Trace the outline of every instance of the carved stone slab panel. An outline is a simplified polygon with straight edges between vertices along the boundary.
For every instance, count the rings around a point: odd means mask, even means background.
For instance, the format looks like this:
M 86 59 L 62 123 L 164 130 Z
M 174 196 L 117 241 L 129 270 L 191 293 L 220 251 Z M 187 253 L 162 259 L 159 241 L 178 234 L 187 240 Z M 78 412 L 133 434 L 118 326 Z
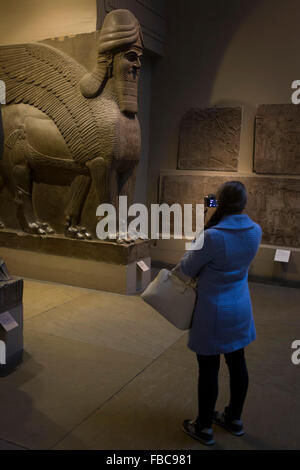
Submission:
M 205 195 L 209 193 L 215 193 L 219 186 L 226 181 L 234 180 L 238 180 L 244 183 L 248 192 L 248 203 L 246 212 L 255 221 L 260 224 L 263 230 L 263 242 L 269 244 L 294 247 L 300 247 L 300 179 L 296 179 L 284 177 L 249 177 L 189 175 L 170 175 L 166 174 L 161 176 L 161 180 L 160 203 L 164 202 L 171 204 L 176 202 L 182 204 L 201 204 Z
M 185 169 L 217 170 L 224 171 L 237 171 L 238 158 L 239 154 L 242 113 L 241 107 L 224 107 L 220 108 L 214 107 L 205 109 L 195 108 L 190 109 L 183 117 L 180 127 L 178 158 L 178 169 Z
M 271 105 L 262 105 L 258 107 L 256 118 L 254 165 L 254 171 L 258 173 L 281 174 L 300 174 L 300 107 L 293 104 L 273 104 Z

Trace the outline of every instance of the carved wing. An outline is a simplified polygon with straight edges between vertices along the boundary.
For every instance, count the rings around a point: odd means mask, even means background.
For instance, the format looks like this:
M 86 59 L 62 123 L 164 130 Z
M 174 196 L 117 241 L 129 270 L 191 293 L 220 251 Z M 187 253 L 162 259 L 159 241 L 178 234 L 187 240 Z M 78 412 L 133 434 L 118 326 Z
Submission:
M 88 70 L 64 53 L 48 45 L 37 43 L 27 43 L 18 45 L 0 46 L 0 79 L 6 83 L 6 103 L 25 103 L 35 106 L 47 114 L 56 124 L 67 144 L 74 159 L 79 163 L 83 163 L 99 154 L 99 131 L 92 107 L 92 101 L 82 96 L 79 87 L 79 81 Z

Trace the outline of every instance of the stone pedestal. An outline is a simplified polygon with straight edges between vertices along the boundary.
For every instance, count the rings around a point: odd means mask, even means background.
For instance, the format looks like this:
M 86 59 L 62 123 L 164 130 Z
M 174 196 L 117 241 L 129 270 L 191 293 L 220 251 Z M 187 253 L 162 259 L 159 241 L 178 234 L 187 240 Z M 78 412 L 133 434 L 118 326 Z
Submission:
M 81 287 L 127 294 L 133 294 L 145 288 L 150 281 L 151 266 L 150 251 L 150 240 L 141 240 L 128 244 L 122 244 L 110 241 L 92 240 L 78 240 L 68 239 L 60 235 L 51 235 L 44 238 L 39 236 L 11 230 L 1 230 L 0 237 L 1 255 L 5 260 L 11 274 L 29 278 L 56 282 Z M 142 260 L 149 266 L 149 271 L 142 271 L 137 262 Z

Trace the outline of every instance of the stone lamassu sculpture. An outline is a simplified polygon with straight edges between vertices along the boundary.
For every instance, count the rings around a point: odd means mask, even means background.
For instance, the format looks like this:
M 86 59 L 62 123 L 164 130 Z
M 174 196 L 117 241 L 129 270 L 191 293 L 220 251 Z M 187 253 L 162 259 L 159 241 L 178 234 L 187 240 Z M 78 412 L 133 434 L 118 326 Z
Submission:
M 113 203 L 118 211 L 118 195 L 126 195 L 130 205 L 133 201 L 136 173 L 141 148 L 140 128 L 137 116 L 138 83 L 143 47 L 141 28 L 135 16 L 127 10 L 114 10 L 106 16 L 99 37 L 97 64 L 91 73 L 69 56 L 48 45 L 33 43 L 0 47 L 0 79 L 5 80 L 7 91 L 7 106 L 3 107 L 3 122 L 5 141 L 4 153 L 0 165 L 0 187 L 6 185 L 14 195 L 20 224 L 24 231 L 43 235 L 54 232 L 48 221 L 41 222 L 36 215 L 32 202 L 32 189 L 34 181 L 58 185 L 70 185 L 70 199 L 65 211 L 66 223 L 64 232 L 66 236 L 80 239 L 92 237 L 80 224 L 81 212 L 92 181 L 96 187 L 99 203 L 108 202 Z

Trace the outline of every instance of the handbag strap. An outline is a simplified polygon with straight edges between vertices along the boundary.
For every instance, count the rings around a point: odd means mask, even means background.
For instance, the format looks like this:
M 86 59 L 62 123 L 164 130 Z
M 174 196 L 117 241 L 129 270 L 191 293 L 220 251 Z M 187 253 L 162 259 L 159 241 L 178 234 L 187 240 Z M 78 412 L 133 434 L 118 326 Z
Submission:
M 184 275 L 186 279 L 184 279 L 181 277 L 175 274 L 174 273 L 174 269 L 170 270 L 172 271 L 169 271 L 166 277 L 165 281 L 166 281 L 171 277 L 173 277 L 183 288 L 182 293 L 184 293 L 188 288 L 192 288 L 195 289 L 195 283 L 194 279 L 188 277 Z
M 172 274 L 178 278 L 182 281 L 188 286 L 194 287 L 197 281 L 197 278 L 192 278 L 184 274 L 181 269 L 180 264 L 179 262 L 170 272 Z

